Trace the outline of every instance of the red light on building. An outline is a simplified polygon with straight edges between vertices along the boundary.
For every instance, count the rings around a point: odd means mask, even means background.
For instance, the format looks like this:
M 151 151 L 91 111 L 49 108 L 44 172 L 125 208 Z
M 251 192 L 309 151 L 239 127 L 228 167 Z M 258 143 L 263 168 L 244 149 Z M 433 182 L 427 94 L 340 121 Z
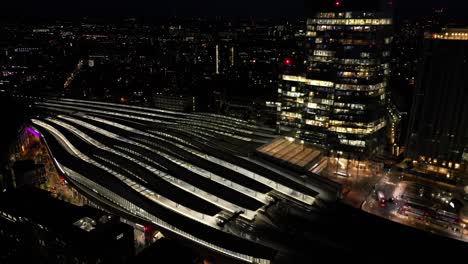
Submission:
M 144 231 L 146 232 L 150 230 L 151 229 L 147 226 L 144 226 Z
M 64 177 L 60 177 L 60 181 L 61 183 L 65 183 L 65 178 Z
M 335 3 L 335 7 L 336 5 L 337 7 L 341 5 L 341 2 L 340 1 L 336 1 Z
M 388 4 L 389 6 L 393 6 L 393 1 L 389 1 Z
M 292 63 L 291 59 L 289 58 L 285 58 L 283 62 L 285 65 L 291 65 Z

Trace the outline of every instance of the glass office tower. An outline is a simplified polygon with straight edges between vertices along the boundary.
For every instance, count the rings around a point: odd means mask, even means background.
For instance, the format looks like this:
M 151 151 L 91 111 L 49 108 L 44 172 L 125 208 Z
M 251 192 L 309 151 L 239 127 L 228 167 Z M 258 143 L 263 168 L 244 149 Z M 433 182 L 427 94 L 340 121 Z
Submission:
M 279 95 L 278 122 L 280 126 L 290 128 L 293 136 L 318 145 L 337 153 L 352 153 L 358 156 L 364 156 L 379 152 L 383 149 L 385 138 L 387 89 L 390 70 L 390 47 L 392 40 L 392 15 L 390 2 L 373 0 L 373 4 L 363 5 L 365 1 L 355 4 L 351 1 L 328 1 L 324 0 L 314 6 L 307 21 L 305 71 L 282 75 L 278 91 Z
M 417 85 L 410 121 L 410 129 L 407 142 L 407 156 L 429 170 L 439 172 L 445 177 L 453 178 L 451 171 L 461 169 L 461 164 L 468 162 L 468 89 L 468 28 L 447 28 L 440 32 L 432 34 L 426 34 L 424 45 L 424 55 L 419 70 Z

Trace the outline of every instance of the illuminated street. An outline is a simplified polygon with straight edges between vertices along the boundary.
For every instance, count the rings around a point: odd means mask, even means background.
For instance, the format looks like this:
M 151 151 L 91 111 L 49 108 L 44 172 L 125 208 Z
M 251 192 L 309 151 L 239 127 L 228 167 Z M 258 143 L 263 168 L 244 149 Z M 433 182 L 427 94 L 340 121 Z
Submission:
M 452 209 L 449 204 L 451 197 L 457 195 L 455 187 L 450 189 L 444 185 L 442 186 L 433 184 L 428 187 L 427 183 L 423 180 L 418 179 L 413 176 L 394 171 L 387 171 L 375 187 L 375 191 L 370 194 L 362 205 L 362 210 L 396 222 L 441 235 L 464 241 L 468 241 L 466 225 L 461 220 L 457 213 L 449 213 Z M 379 191 L 383 193 L 387 201 L 384 205 L 380 204 L 375 194 Z
M 382 174 L 381 170 L 382 166 L 373 162 L 365 161 L 349 160 L 341 158 L 326 158 L 326 156 L 312 172 L 313 172 L 339 183 L 343 185 L 343 202 L 357 208 L 359 208 L 366 199 L 372 190 L 372 187 L 379 181 Z
M 359 162 L 351 160 L 325 157 L 311 171 L 343 185 L 343 202 L 349 205 L 386 219 L 423 230 L 464 241 L 468 241 L 466 225 L 461 220 L 458 215 L 453 216 L 453 220 L 441 215 L 446 210 L 450 211 L 450 199 L 457 196 L 463 200 L 463 191 L 456 187 L 445 183 L 440 183 L 433 180 L 419 177 L 394 169 L 385 169 L 376 163 L 364 161 Z M 421 198 L 424 202 L 419 201 L 418 205 L 422 203 L 427 207 L 427 212 L 423 212 L 421 216 L 415 215 L 412 211 L 410 204 L 416 198 Z M 379 192 L 388 200 L 382 205 L 376 197 Z
M 46 182 L 37 187 L 49 191 L 54 197 L 79 206 L 86 204 L 86 198 L 78 193 L 75 189 L 68 185 L 63 177 L 60 177 L 45 145 L 41 143 L 40 139 L 30 133 L 25 131 L 26 139 L 21 147 L 19 152 L 14 155 L 12 161 L 17 160 L 31 159 L 38 163 L 44 164 L 46 173 Z

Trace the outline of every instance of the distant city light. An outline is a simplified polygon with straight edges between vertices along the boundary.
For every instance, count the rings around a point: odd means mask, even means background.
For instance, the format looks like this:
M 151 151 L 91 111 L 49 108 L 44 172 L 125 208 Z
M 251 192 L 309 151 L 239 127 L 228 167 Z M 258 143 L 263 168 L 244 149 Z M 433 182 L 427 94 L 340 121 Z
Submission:
M 340 6 L 341 4 L 341 2 L 340 1 L 336 1 L 335 4 L 335 6 Z
M 284 60 L 284 64 L 287 65 L 291 65 L 292 63 L 291 59 L 289 58 L 285 58 Z

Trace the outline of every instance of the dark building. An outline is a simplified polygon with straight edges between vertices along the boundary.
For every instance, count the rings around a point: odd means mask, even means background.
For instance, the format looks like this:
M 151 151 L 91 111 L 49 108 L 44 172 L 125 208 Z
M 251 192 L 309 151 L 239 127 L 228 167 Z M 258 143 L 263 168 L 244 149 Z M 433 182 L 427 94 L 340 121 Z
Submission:
M 423 23 L 416 21 L 405 20 L 400 21 L 394 36 L 392 54 L 392 69 L 390 85 L 391 92 L 391 96 L 388 107 L 389 111 L 389 122 L 388 126 L 389 134 L 389 142 L 391 146 L 391 153 L 396 156 L 400 156 L 405 150 L 409 124 L 409 113 L 410 113 L 415 90 L 417 67 L 422 51 L 423 38 L 424 34 Z
M 38 186 L 46 181 L 45 176 L 45 166 L 42 164 L 37 164 L 32 160 L 18 160 L 13 164 L 14 182 L 16 189 L 24 185 Z
M 437 171 L 450 178 L 452 169 L 460 169 L 463 160 L 468 160 L 468 118 L 466 114 L 468 110 L 468 92 L 467 88 L 468 82 L 468 28 L 446 28 L 441 33 L 431 34 L 426 34 L 424 46 L 424 58 L 420 66 L 417 81 L 417 88 L 411 113 L 410 126 L 407 149 L 407 156 L 432 171 Z
M 0 196 L 0 238 L 2 245 L 9 245 L 0 247 L 0 263 L 124 263 L 134 254 L 133 235 L 133 228 L 120 222 L 118 218 L 87 206 L 81 207 L 75 206 L 53 198 L 45 191 L 30 186 L 26 186 L 15 190 L 4 193 Z
M 175 95 L 165 95 L 157 93 L 154 93 L 153 98 L 153 102 L 155 107 L 157 108 L 176 111 L 189 112 L 194 112 L 195 110 L 195 97 L 191 96 Z
M 161 263 L 201 263 L 202 257 L 199 256 L 199 254 L 193 252 L 193 250 L 175 242 L 176 241 L 165 239 L 167 238 L 161 238 L 140 253 L 129 261 L 129 264 L 140 264 Z M 195 261 L 200 260 L 199 262 Z
M 380 152 L 383 148 L 382 140 L 386 125 L 386 109 L 388 78 L 390 71 L 390 45 L 392 41 L 392 4 L 386 1 L 319 1 L 314 1 L 309 8 L 306 37 L 306 71 L 296 75 L 283 74 L 279 87 L 279 124 L 293 129 L 293 136 L 338 152 L 354 153 L 360 155 L 368 155 Z M 295 64 L 286 60 L 284 64 Z

